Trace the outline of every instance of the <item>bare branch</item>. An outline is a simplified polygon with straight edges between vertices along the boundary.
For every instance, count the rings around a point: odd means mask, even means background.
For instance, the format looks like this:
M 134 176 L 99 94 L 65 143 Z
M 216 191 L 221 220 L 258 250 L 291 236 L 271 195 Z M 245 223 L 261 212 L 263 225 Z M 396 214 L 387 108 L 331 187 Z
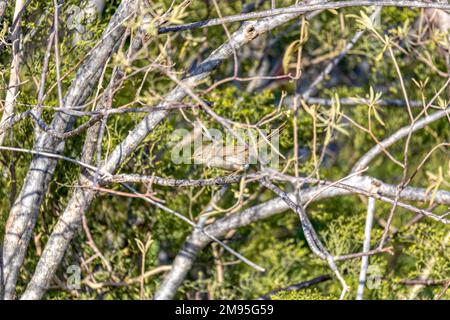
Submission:
M 375 208 L 375 198 L 369 198 L 367 208 L 367 212 L 365 228 L 363 248 L 363 252 L 368 252 L 370 249 L 370 245 L 372 226 Z M 369 262 L 369 256 L 364 256 L 361 260 L 361 269 L 358 284 L 357 295 L 356 300 L 363 300 L 364 289 L 365 285 L 367 270 Z
M 328 275 L 323 275 L 310 280 L 306 281 L 296 284 L 283 288 L 274 290 L 258 298 L 258 300 L 270 300 L 271 296 L 283 291 L 295 291 L 303 289 L 314 285 L 320 283 L 330 280 L 332 278 Z
M 420 120 L 411 125 L 406 126 L 400 129 L 378 144 L 369 150 L 365 155 L 360 158 L 356 164 L 352 167 L 352 172 L 358 171 L 368 166 L 371 161 L 377 156 L 385 149 L 407 136 L 411 133 L 415 132 L 440 119 L 449 115 L 450 113 L 450 107 L 446 107 L 444 110 L 437 111 L 430 115 L 426 116 Z
M 385 0 L 369 1 L 354 0 L 352 1 L 343 1 L 327 3 L 323 1 L 316 4 L 310 2 L 300 3 L 296 5 L 284 8 L 279 8 L 256 12 L 247 13 L 231 16 L 221 18 L 217 18 L 204 21 L 200 21 L 182 25 L 163 27 L 159 28 L 159 33 L 175 32 L 198 28 L 203 28 L 220 25 L 226 23 L 230 23 L 278 16 L 276 15 L 293 14 L 301 14 L 313 11 L 344 8 L 349 7 L 374 6 L 389 6 L 415 8 L 429 8 L 449 10 L 450 8 L 450 4 L 438 2 L 429 2 L 405 0 Z
M 94 197 L 94 192 L 86 189 L 76 189 L 70 200 L 68 205 L 54 229 L 36 269 L 35 273 L 22 298 L 27 299 L 37 299 L 41 297 L 47 288 L 53 274 L 62 258 L 67 247 L 75 232 L 80 226 L 80 217 L 89 206 Z M 244 23 L 240 29 L 234 33 L 228 41 L 211 53 L 209 57 L 194 69 L 183 81 L 185 86 L 192 87 L 205 78 L 224 61 L 230 57 L 234 52 L 254 39 L 259 35 L 280 26 L 297 17 L 301 13 L 293 13 L 274 17 L 255 22 Z M 152 130 L 157 125 L 167 116 L 167 111 L 158 111 L 145 117 L 112 152 L 102 170 L 113 173 L 119 166 L 139 145 Z M 183 89 L 178 86 L 167 95 L 165 100 L 156 107 L 164 107 L 167 103 L 179 101 L 187 95 Z M 88 184 L 85 180 L 81 185 Z
M 5 299 L 13 299 L 15 292 L 15 285 L 19 269 L 25 255 L 27 246 L 37 218 L 38 211 L 56 167 L 57 161 L 43 156 L 35 155 L 32 161 L 21 191 L 9 214 L 4 241 L 3 255 L 5 287 Z M 124 0 L 105 31 L 105 35 L 78 72 L 64 99 L 64 104 L 68 106 L 79 105 L 91 94 L 93 87 L 99 78 L 102 67 L 113 51 L 119 39 L 123 36 L 124 30 L 123 22 L 134 12 L 134 0 Z M 38 137 L 34 147 L 35 151 L 45 150 L 55 153 L 63 152 L 64 142 L 44 132 Z M 63 132 L 70 128 L 73 122 L 73 118 L 57 113 L 51 125 L 54 130 Z

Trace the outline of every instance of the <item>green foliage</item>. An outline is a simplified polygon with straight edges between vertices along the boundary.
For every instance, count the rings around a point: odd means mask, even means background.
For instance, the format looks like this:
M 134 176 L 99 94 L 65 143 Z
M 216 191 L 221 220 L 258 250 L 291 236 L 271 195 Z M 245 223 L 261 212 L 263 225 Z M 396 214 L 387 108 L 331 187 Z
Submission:
M 145 270 L 171 263 L 192 230 L 185 222 L 138 198 L 118 196 L 113 192 L 127 192 L 121 185 L 112 185 L 109 193 L 99 193 L 86 215 L 86 224 L 73 241 L 56 275 L 55 287 L 46 294 L 46 299 L 140 299 L 139 282 L 130 285 L 95 287 L 96 283 L 109 282 L 124 283 L 141 275 L 142 254 L 136 240 L 144 242 L 150 235 L 153 241 L 145 256 Z M 177 294 L 177 298 L 254 299 L 274 290 L 330 273 L 327 264 L 316 257 L 308 247 L 297 216 L 290 210 L 234 231 L 226 241 L 228 245 L 267 270 L 264 274 L 254 270 L 218 246 L 210 245 L 202 251 Z M 420 46 L 412 36 L 414 22 L 419 16 L 419 10 L 384 8 L 380 24 L 366 34 L 339 64 L 336 72 L 318 86 L 316 95 L 322 98 L 359 98 L 404 99 L 394 61 L 375 32 L 385 35 L 404 50 L 393 50 L 411 100 L 428 101 L 442 88 L 447 78 L 440 76 L 417 56 L 430 56 L 435 67 L 446 73 L 445 57 L 437 53 L 441 48 L 435 39 L 427 39 Z M 318 158 L 322 150 L 327 151 L 318 178 L 337 180 L 348 174 L 353 164 L 376 143 L 411 122 L 405 108 L 360 105 L 339 107 L 347 118 L 331 119 L 329 106 L 300 107 L 297 114 L 298 143 L 301 150 L 299 174 L 307 177 L 314 169 L 314 149 Z M 370 266 L 381 280 L 377 289 L 366 289 L 365 299 L 402 299 L 410 296 L 411 288 L 401 283 L 403 279 L 417 279 L 429 268 L 429 279 L 444 280 L 450 277 L 449 229 L 426 218 L 408 227 L 404 227 L 415 215 L 398 207 L 391 225 L 398 230 L 389 241 L 395 255 L 384 253 L 370 257 Z M 153 69 L 146 75 L 137 71 L 155 61 L 172 66 L 182 74 L 227 40 L 226 32 L 219 26 L 153 37 L 131 65 L 125 66 L 126 78 L 112 100 L 112 108 L 154 106 L 175 86 L 163 73 Z M 219 116 L 232 120 L 236 125 L 254 124 L 278 109 L 279 118 L 264 125 L 264 129 L 273 129 L 285 124 L 280 140 L 280 151 L 288 157 L 279 164 L 286 174 L 293 175 L 294 113 L 285 106 L 278 108 L 283 90 L 290 94 L 296 90 L 296 80 L 274 80 L 275 88 L 245 92 L 246 80 L 229 82 L 200 95 Z M 325 11 L 308 23 L 308 41 L 299 44 L 299 29 L 295 21 L 266 36 L 278 39 L 274 45 L 263 50 L 270 60 L 280 63 L 290 43 L 301 45 L 304 62 L 299 85 L 302 89 L 308 86 L 329 59 L 342 49 L 361 27 L 354 20 L 360 9 L 347 9 L 337 12 Z M 228 171 L 196 165 L 174 164 L 171 160 L 172 132 L 179 128 L 192 129 L 191 123 L 199 119 L 208 128 L 224 128 L 197 107 L 172 112 L 151 133 L 119 168 L 118 173 L 135 173 L 179 179 L 196 179 L 228 175 Z M 359 196 L 344 196 L 313 203 L 308 208 L 308 214 L 321 239 L 333 256 L 361 252 L 367 201 Z M 60 161 L 43 205 L 18 285 L 19 294 L 25 289 L 51 231 L 78 184 L 79 166 Z M 73 69 L 97 43 L 120 1 L 109 1 L 101 18 L 89 25 L 90 37 L 73 45 L 73 35 L 67 30 L 61 30 L 60 57 L 62 88 L 65 93 L 75 76 Z M 22 78 L 39 79 L 53 10 L 43 1 L 32 1 L 22 28 L 36 31 L 26 44 L 27 65 L 21 71 Z M 220 187 L 171 188 L 158 186 L 134 185 L 137 190 L 164 201 L 164 205 L 195 221 L 208 205 L 211 197 Z M 3 233 L 13 194 L 19 192 L 32 156 L 28 154 L 0 152 L 0 240 Z M 444 120 L 431 125 L 411 137 L 407 172 L 410 177 L 433 146 L 450 140 L 449 124 Z M 218 210 L 213 219 L 235 214 L 275 197 L 256 183 L 250 183 L 241 191 L 239 185 L 231 185 L 217 205 L 223 209 L 238 207 L 233 211 Z M 447 150 L 441 148 L 432 153 L 412 180 L 411 185 L 449 190 L 450 172 Z M 146 114 L 129 113 L 109 116 L 101 148 L 103 161 Z M 341 289 L 339 281 L 334 278 L 310 289 L 276 293 L 271 299 L 294 300 L 338 299 Z M 403 169 L 382 155 L 373 160 L 367 173 L 388 183 L 399 184 Z M 56 86 L 56 63 L 51 58 L 48 72 L 43 120 L 50 124 L 59 102 Z M 30 150 L 34 142 L 34 122 L 27 118 L 14 127 L 14 139 L 6 144 Z M 200 1 L 193 1 L 187 14 L 182 12 L 173 23 L 191 22 L 215 17 L 218 13 Z M 348 299 L 355 297 L 360 267 L 360 258 L 336 262 L 350 287 Z M 19 94 L 17 112 L 24 112 L 37 103 L 38 80 L 23 83 Z M 378 246 L 391 205 L 377 201 L 371 248 Z M 67 268 L 73 264 L 82 266 L 83 283 L 81 290 L 74 292 L 60 286 L 68 277 Z M 205 82 L 198 86 L 198 93 L 217 80 L 226 78 L 234 73 L 234 59 L 229 59 Z M 129 43 L 111 58 L 100 87 L 106 88 L 113 68 L 125 64 Z M 65 156 L 79 159 L 86 133 L 66 140 Z M 239 75 L 248 73 L 260 64 L 253 56 L 238 52 L 243 57 L 239 61 Z M 243 9 L 240 1 L 218 1 L 223 16 L 239 13 Z M 151 298 L 162 280 L 162 274 L 145 279 L 144 297 Z M 443 287 L 435 286 L 419 290 L 417 298 L 432 299 Z M 404 141 L 387 149 L 401 163 L 404 159 Z M 154 13 L 162 14 L 171 6 L 172 1 L 155 1 Z M 11 52 L 8 46 L 0 55 L 1 65 L 9 65 Z M 287 71 L 292 70 L 298 51 L 289 50 Z M 78 1 L 64 1 L 61 19 L 66 20 L 65 10 Z M 9 68 L 1 67 L 1 78 L 6 84 L 9 77 Z M 36 18 L 48 9 L 48 17 L 39 25 Z M 90 117 L 77 117 L 74 127 L 84 124 Z M 445 89 L 436 105 L 442 105 L 449 95 Z M 289 183 L 276 182 L 287 191 L 294 191 Z M 371 134 L 358 128 L 347 119 L 364 128 L 371 126 Z M 129 26 L 134 33 L 139 20 L 132 20 Z M 325 120 L 315 123 L 311 110 Z M 443 214 L 449 209 L 439 205 L 435 212 Z M 99 256 L 89 238 L 88 232 L 103 256 Z M 287 0 L 276 2 L 279 7 L 293 4 Z M 430 207 L 431 203 L 415 203 L 422 208 Z M 226 25 L 231 33 L 239 24 Z M 271 4 L 267 0 L 260 9 L 268 9 Z M 412 111 L 416 117 L 422 109 L 418 108 Z M 5 19 L 7 25 L 12 18 L 8 14 Z M 442 297 L 450 300 L 449 292 Z M 195 103 L 187 98 L 182 102 Z

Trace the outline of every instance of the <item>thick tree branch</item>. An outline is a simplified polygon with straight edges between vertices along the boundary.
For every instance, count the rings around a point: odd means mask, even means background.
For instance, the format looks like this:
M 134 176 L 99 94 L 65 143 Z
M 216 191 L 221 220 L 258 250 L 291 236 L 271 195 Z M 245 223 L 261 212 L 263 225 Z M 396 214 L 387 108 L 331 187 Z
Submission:
M 296 284 L 283 288 L 274 290 L 258 298 L 258 300 L 271 300 L 271 296 L 283 291 L 297 291 L 314 285 L 320 283 L 327 281 L 331 279 L 331 275 L 323 275 L 313 279 Z
M 173 263 L 173 268 L 164 281 L 154 297 L 157 299 L 169 299 L 173 297 L 193 264 L 196 256 L 210 241 L 195 230 L 186 241 Z M 218 238 L 223 237 L 227 232 L 273 216 L 284 212 L 289 208 L 285 201 L 279 197 L 242 211 L 241 213 L 220 219 L 205 228 L 208 233 Z M 355 176 L 341 182 L 343 184 L 354 187 L 369 193 L 376 191 L 375 195 L 381 195 L 387 197 L 395 197 L 396 191 L 396 186 L 382 184 L 377 180 L 369 177 L 359 176 Z M 342 188 L 338 184 L 324 191 L 322 186 L 300 190 L 299 197 L 305 203 L 312 200 L 316 202 L 324 199 L 353 194 L 353 192 Z M 400 197 L 404 200 L 413 201 L 426 201 L 430 196 L 425 189 L 407 187 L 402 192 Z M 450 203 L 450 192 L 443 191 L 439 196 L 441 202 L 446 204 Z M 295 201 L 295 195 L 289 194 L 290 198 Z
M 5 13 L 8 6 L 8 0 L 1 0 L 0 3 L 0 24 L 2 24 Z
M 375 198 L 369 198 L 367 208 L 367 213 L 366 217 L 364 238 L 363 247 L 363 252 L 368 252 L 370 249 L 371 234 L 374 215 L 375 207 Z M 363 300 L 364 289 L 369 261 L 369 256 L 364 256 L 361 260 L 361 266 L 359 278 L 357 291 L 357 295 L 356 300 Z
M 414 8 L 429 8 L 449 10 L 450 8 L 450 4 L 437 2 L 431 2 L 404 0 L 383 0 L 369 1 L 354 0 L 352 1 L 325 2 L 314 4 L 310 2 L 304 2 L 297 5 L 283 8 L 279 8 L 256 12 L 247 13 L 201 21 L 191 23 L 182 25 L 163 27 L 159 28 L 159 33 L 177 32 L 180 31 L 198 28 L 203 28 L 220 25 L 227 23 L 239 22 L 270 17 L 287 14 L 301 14 L 313 11 L 344 8 L 348 7 L 369 6 L 388 6 Z
M 10 212 L 6 226 L 3 253 L 5 292 L 5 299 L 13 299 L 15 292 L 15 285 L 19 270 L 25 256 L 26 251 L 37 217 L 39 209 L 57 164 L 57 160 L 40 155 L 35 155 L 32 160 L 21 191 Z M 100 42 L 90 54 L 88 58 L 80 68 L 64 99 L 64 105 L 69 108 L 83 103 L 91 94 L 94 87 L 100 76 L 101 70 L 113 51 L 118 41 L 123 35 L 125 28 L 122 23 L 127 20 L 134 11 L 135 0 L 124 0 L 111 20 Z M 60 140 L 47 133 L 42 133 L 36 140 L 34 147 L 35 151 L 47 151 L 53 153 L 61 153 L 64 148 L 64 140 Z M 51 126 L 55 130 L 61 132 L 68 130 L 73 125 L 73 117 L 57 112 Z
M 421 119 L 413 123 L 413 125 L 408 125 L 400 129 L 393 134 L 376 145 L 368 151 L 365 155 L 361 157 L 353 167 L 351 172 L 356 172 L 368 166 L 368 164 L 384 150 L 400 140 L 408 136 L 408 134 L 413 133 L 442 118 L 450 115 L 450 108 L 448 105 L 444 110 L 437 111 L 430 115 L 428 115 Z
M 93 190 L 79 188 L 74 191 L 67 207 L 55 227 L 45 248 L 32 279 L 22 299 L 38 299 L 44 294 L 53 274 L 63 257 L 65 251 L 81 221 L 80 217 L 87 210 L 95 195 Z M 209 57 L 199 65 L 183 80 L 183 84 L 188 87 L 193 87 L 206 77 L 224 61 L 228 59 L 234 52 L 257 37 L 257 36 L 284 24 L 300 15 L 300 13 L 293 13 L 260 20 L 262 21 L 244 23 L 240 29 L 231 35 L 228 41 L 211 53 Z M 162 110 L 145 117 L 112 152 L 102 170 L 108 172 L 114 172 L 140 144 L 153 129 L 157 125 L 167 116 L 168 111 Z M 160 108 L 184 98 L 187 94 L 181 87 L 176 86 L 156 108 Z

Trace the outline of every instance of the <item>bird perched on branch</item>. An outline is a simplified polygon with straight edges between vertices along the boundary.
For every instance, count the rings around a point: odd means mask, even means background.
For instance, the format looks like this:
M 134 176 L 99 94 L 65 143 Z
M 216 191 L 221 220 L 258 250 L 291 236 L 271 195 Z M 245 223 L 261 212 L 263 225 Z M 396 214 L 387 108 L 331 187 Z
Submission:
M 259 158 L 258 153 L 261 147 L 265 145 L 275 149 L 279 146 L 273 146 L 270 141 L 272 140 L 275 135 L 279 135 L 285 127 L 285 123 L 284 123 L 267 137 L 261 137 L 257 143 L 254 143 L 254 139 L 249 138 L 251 142 L 250 146 L 241 144 L 224 145 L 220 142 L 214 142 L 205 146 L 201 146 L 195 150 L 192 158 L 196 164 L 200 164 L 212 168 L 219 168 L 230 171 L 241 171 L 248 165 Z M 283 158 L 285 157 L 280 154 L 278 150 L 273 150 Z

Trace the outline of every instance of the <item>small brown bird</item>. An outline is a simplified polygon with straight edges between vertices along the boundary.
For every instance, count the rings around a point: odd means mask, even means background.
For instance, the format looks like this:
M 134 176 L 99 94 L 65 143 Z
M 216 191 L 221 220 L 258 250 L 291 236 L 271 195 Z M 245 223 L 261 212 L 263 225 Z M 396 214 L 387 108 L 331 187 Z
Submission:
M 195 150 L 192 158 L 195 164 L 200 164 L 212 168 L 219 168 L 230 171 L 239 171 L 244 169 L 246 165 L 251 164 L 252 160 L 255 160 L 250 153 L 249 146 L 247 145 L 235 145 L 225 146 L 215 143 L 205 146 L 201 146 Z M 285 123 L 264 139 L 260 138 L 258 142 L 254 148 L 252 153 L 256 153 L 262 145 L 267 144 L 270 142 L 275 134 L 280 134 L 283 129 L 284 129 Z
M 194 152 L 193 158 L 196 164 L 200 164 L 205 165 L 208 167 L 220 168 L 231 171 L 239 170 L 243 170 L 246 164 L 249 163 L 248 154 L 248 148 L 245 146 L 220 146 L 216 144 L 211 144 L 211 145 L 200 147 L 196 150 Z

